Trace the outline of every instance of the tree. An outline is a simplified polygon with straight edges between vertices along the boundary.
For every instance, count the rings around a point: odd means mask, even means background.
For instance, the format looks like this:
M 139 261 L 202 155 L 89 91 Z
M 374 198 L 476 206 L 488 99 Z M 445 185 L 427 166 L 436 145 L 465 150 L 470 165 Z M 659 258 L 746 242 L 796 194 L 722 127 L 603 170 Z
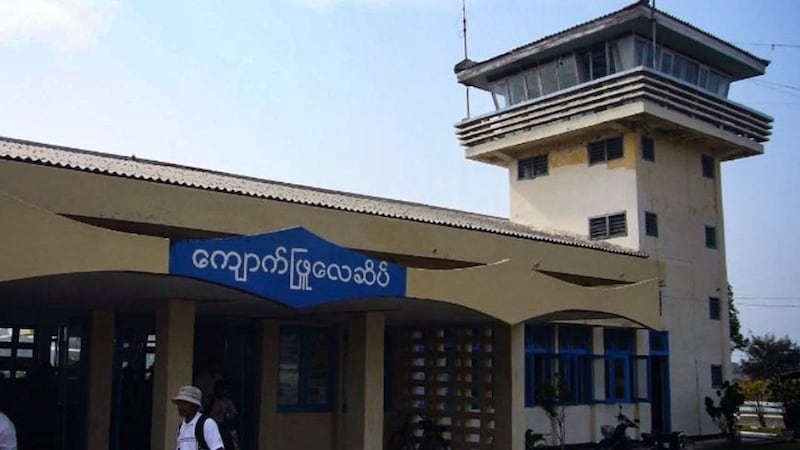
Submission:
M 571 401 L 571 392 L 563 381 L 561 377 L 557 374 L 552 384 L 542 384 L 537 391 L 537 399 L 539 404 L 544 410 L 551 423 L 551 427 L 556 443 L 561 449 L 565 449 L 566 435 L 566 404 Z
M 751 379 L 762 379 L 777 382 L 781 374 L 800 367 L 800 347 L 787 336 L 778 339 L 772 333 L 768 333 L 763 336 L 751 336 L 745 350 L 745 357 L 741 363 L 742 372 Z
M 720 404 L 716 405 L 711 397 L 706 396 L 704 400 L 706 411 L 720 430 L 730 442 L 738 440 L 737 427 L 738 419 L 737 415 L 739 408 L 744 402 L 744 396 L 739 385 L 735 383 L 731 384 L 729 381 L 725 381 L 720 390 L 715 391 Z
M 750 402 L 753 405 L 761 428 L 766 428 L 765 412 L 766 402 L 768 401 L 770 393 L 770 388 L 768 382 L 759 378 L 758 380 L 746 380 L 742 382 L 741 387 L 746 400 Z
M 739 319 L 739 313 L 734 304 L 734 294 L 732 286 L 728 283 L 728 298 L 729 320 L 729 330 L 731 346 L 731 350 L 741 350 L 748 346 L 748 339 L 743 336 L 741 332 L 741 323 Z

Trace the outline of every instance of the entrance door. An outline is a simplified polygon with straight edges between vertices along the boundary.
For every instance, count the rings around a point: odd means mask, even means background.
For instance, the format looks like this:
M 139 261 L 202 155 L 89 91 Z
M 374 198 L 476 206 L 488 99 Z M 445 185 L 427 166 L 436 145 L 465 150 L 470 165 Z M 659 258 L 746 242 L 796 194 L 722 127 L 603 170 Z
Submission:
M 110 443 L 111 450 L 138 450 L 150 448 L 151 434 L 153 371 L 155 360 L 155 321 L 153 315 L 141 315 L 119 314 L 115 324 L 115 346 Z
M 671 431 L 670 392 L 669 363 L 669 356 L 668 333 L 650 331 L 651 389 L 651 410 L 652 430 L 656 431 L 667 432 Z
M 213 384 L 209 387 L 202 379 L 207 379 L 210 372 L 219 373 L 224 379 L 228 395 L 239 413 L 232 423 L 226 424 L 237 430 L 241 448 L 253 448 L 258 427 L 255 416 L 257 397 L 252 393 L 257 392 L 259 350 L 255 321 L 250 320 L 208 316 L 198 316 L 196 320 L 194 362 L 195 384 L 205 390 L 213 390 Z
M 16 321 L 0 323 L 0 409 L 8 415 L 16 425 L 19 448 L 70 450 L 83 449 L 85 437 L 86 393 L 88 343 L 84 337 L 87 322 L 85 317 L 78 317 L 68 321 L 54 319 L 45 313 L 27 314 L 23 312 L 12 314 Z

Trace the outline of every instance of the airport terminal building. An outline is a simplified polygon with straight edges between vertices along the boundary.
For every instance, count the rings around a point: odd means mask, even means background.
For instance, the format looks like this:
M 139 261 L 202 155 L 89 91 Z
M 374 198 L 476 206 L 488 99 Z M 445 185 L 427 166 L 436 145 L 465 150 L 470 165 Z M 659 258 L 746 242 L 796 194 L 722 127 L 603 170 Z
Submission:
M 729 374 L 727 284 L 719 167 L 722 161 L 761 154 L 771 131 L 772 118 L 727 99 L 729 84 L 763 74 L 768 63 L 642 1 L 619 10 L 480 62 L 465 60 L 456 65 L 457 81 L 492 97 L 497 109 L 456 123 L 455 131 L 467 157 L 508 170 L 512 211 L 507 219 L 412 203 L 288 184 L 152 161 L 0 137 L 0 357 L 0 407 L 17 425 L 21 448 L 94 449 L 173 449 L 178 416 L 169 398 L 216 360 L 240 413 L 237 419 L 242 449 L 381 450 L 407 412 L 420 412 L 444 427 L 452 449 L 523 449 L 525 429 L 551 433 L 540 405 L 542 387 L 559 383 L 567 390 L 568 443 L 598 442 L 601 425 L 611 423 L 620 405 L 647 430 L 682 430 L 691 435 L 716 434 L 701 403 Z

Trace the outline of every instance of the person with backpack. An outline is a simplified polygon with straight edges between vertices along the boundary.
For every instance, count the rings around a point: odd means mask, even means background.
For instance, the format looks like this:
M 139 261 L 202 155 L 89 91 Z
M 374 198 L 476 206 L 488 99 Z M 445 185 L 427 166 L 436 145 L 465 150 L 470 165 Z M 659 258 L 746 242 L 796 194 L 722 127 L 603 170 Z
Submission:
M 202 391 L 194 386 L 182 386 L 172 400 L 176 406 L 179 414 L 182 419 L 179 425 L 176 440 L 176 450 L 226 450 L 216 422 L 207 415 L 201 413 L 202 399 Z

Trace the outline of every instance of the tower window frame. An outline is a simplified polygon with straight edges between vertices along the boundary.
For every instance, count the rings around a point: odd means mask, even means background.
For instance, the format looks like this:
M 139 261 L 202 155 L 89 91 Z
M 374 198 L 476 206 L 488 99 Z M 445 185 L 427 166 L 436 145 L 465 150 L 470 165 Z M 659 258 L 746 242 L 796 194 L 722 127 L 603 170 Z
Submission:
M 721 320 L 721 305 L 719 297 L 709 297 L 709 319 L 712 320 L 717 320 L 717 321 Z
M 645 211 L 644 217 L 645 219 L 645 232 L 646 236 L 655 237 L 659 237 L 658 228 L 658 223 L 657 214 L 653 213 L 654 212 Z
M 618 159 L 622 159 L 624 156 L 624 148 L 623 135 L 612 137 L 601 140 L 589 142 L 587 145 L 587 152 L 588 164 L 591 165 L 599 164 Z
M 705 244 L 706 248 L 715 250 L 718 248 L 717 241 L 717 236 L 716 227 L 709 225 L 705 225 Z
M 642 159 L 646 161 L 655 162 L 655 142 L 653 138 L 649 136 L 642 136 L 641 139 Z
M 519 180 L 527 180 L 549 175 L 549 157 L 547 152 L 546 154 L 537 155 L 527 158 L 519 160 L 517 164 L 518 171 L 517 175 Z
M 626 212 L 622 212 L 594 217 L 589 218 L 589 237 L 593 240 L 598 240 L 626 236 L 628 235 L 627 226 Z
M 715 177 L 714 159 L 711 155 L 702 154 L 701 157 L 701 161 L 702 175 L 706 178 L 714 179 Z
M 711 385 L 712 389 L 718 389 L 722 387 L 723 381 L 723 377 L 722 366 L 717 364 L 711 364 L 710 369 Z

